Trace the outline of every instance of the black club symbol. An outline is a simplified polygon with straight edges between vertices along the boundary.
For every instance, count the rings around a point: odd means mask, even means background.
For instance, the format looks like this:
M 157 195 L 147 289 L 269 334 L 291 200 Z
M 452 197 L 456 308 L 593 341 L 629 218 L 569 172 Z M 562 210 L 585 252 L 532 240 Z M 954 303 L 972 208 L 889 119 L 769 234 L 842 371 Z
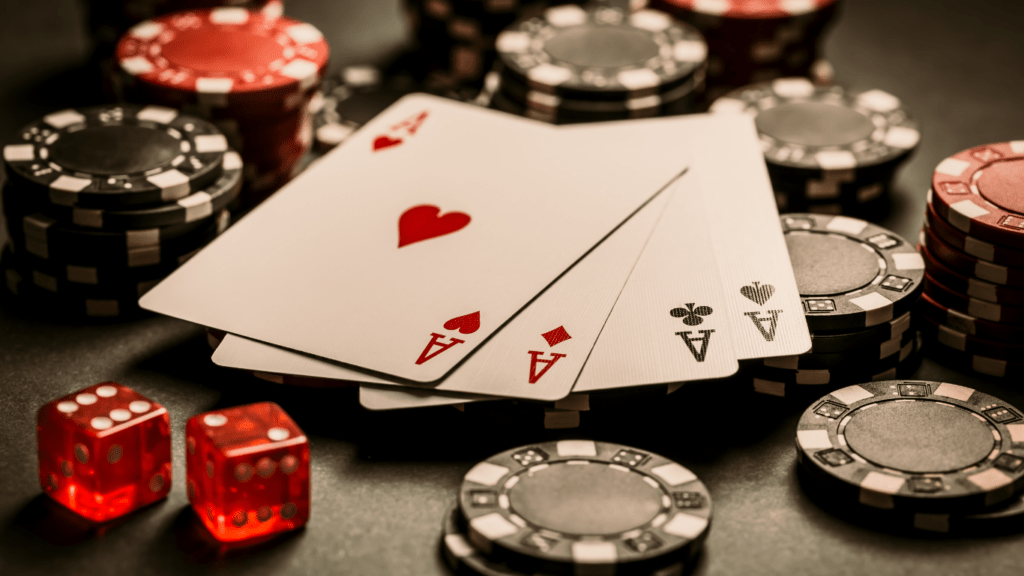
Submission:
M 689 326 L 697 326 L 703 322 L 702 316 L 707 316 L 713 314 L 713 309 L 708 306 L 699 306 L 695 308 L 693 303 L 688 303 L 685 308 L 675 308 L 670 311 L 670 316 L 678 318 L 682 318 L 683 323 Z

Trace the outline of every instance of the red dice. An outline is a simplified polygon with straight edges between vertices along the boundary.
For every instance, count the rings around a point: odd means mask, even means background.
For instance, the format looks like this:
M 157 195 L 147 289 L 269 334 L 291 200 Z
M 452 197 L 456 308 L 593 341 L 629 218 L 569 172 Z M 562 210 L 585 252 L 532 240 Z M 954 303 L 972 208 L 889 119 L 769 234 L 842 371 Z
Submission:
M 39 409 L 37 416 L 39 475 L 43 490 L 52 498 L 83 517 L 99 522 L 115 518 L 165 497 L 171 488 L 171 452 L 169 416 L 165 408 L 129 388 L 114 382 L 104 382 L 48 403 Z
M 263 402 L 200 414 L 191 418 L 186 425 L 186 461 L 188 497 L 196 513 L 216 539 L 227 542 L 236 541 L 293 530 L 307 524 L 310 508 L 309 483 L 309 446 L 304 433 L 276 403 Z

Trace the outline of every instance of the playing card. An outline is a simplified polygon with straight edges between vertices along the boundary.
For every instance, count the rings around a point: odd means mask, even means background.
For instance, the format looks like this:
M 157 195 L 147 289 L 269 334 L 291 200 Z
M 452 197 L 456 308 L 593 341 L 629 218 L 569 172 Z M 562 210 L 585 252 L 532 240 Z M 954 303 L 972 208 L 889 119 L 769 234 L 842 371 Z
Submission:
M 453 372 L 430 389 L 441 393 L 458 392 L 553 401 L 568 395 L 606 319 L 651 231 L 673 191 L 674 187 L 656 197 L 541 294 Z M 266 372 L 298 375 L 377 384 L 402 384 L 396 380 L 367 374 L 333 362 L 252 340 L 229 335 L 218 347 L 213 356 L 214 362 L 223 366 Z
M 569 267 L 676 177 L 687 166 L 687 148 L 680 139 L 646 133 L 613 134 L 611 139 L 568 133 L 520 118 L 418 93 L 401 99 L 145 295 L 139 304 L 144 308 L 261 341 L 412 381 L 433 383 L 446 374 Z
M 692 175 L 697 177 L 708 216 L 708 233 L 719 263 L 725 306 L 722 310 L 734 326 L 731 335 L 737 359 L 744 359 L 803 354 L 811 348 L 810 338 L 771 187 L 753 119 L 744 115 L 696 115 L 563 127 L 558 130 L 585 134 L 601 131 L 604 138 L 628 134 L 634 137 L 664 138 L 668 136 L 687 142 L 692 154 Z
M 636 263 L 573 389 L 578 392 L 725 377 L 736 373 L 738 366 L 730 335 L 733 331 L 719 273 L 719 268 L 705 216 L 704 201 L 707 195 L 697 184 L 696 179 L 688 174 L 678 181 L 663 215 Z

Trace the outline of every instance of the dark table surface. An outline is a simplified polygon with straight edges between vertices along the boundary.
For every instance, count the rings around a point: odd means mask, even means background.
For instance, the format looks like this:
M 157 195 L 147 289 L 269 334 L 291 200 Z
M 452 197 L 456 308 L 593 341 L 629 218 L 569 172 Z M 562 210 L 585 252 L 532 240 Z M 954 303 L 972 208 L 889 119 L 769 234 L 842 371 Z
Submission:
M 504 417 L 460 412 L 448 408 L 382 413 L 362 411 L 352 390 L 314 390 L 282 387 L 213 366 L 202 328 L 165 317 L 98 325 L 38 320 L 8 305 L 0 308 L 0 574 L 165 574 L 178 573 L 325 574 L 445 574 L 437 543 L 443 511 L 453 500 L 463 475 L 473 463 L 512 446 L 548 439 L 583 437 L 629 444 L 673 457 L 696 471 L 714 495 L 714 522 L 696 574 L 949 573 L 1019 574 L 1024 560 L 1024 536 L 973 538 L 910 537 L 873 530 L 828 513 L 806 497 L 795 474 L 794 429 L 804 405 L 745 392 L 750 386 L 738 379 L 688 386 L 657 405 L 625 403 L 620 410 L 588 411 L 579 430 L 546 431 L 515 408 Z M 925 194 L 933 167 L 946 156 L 974 145 L 1020 138 L 1024 132 L 1024 34 L 1024 3 L 1011 0 L 848 0 L 826 47 L 840 83 L 885 89 L 901 97 L 924 125 L 921 148 L 899 174 L 893 211 L 881 223 L 912 240 L 924 218 Z M 119 381 L 166 405 L 174 424 L 174 486 L 167 500 L 100 528 L 80 525 L 49 504 L 38 488 L 34 423 L 36 407 L 51 399 L 104 379 Z M 210 544 L 193 518 L 184 492 L 183 425 L 191 414 L 266 399 L 278 401 L 309 434 L 312 456 L 312 517 L 306 530 L 258 547 L 224 550 Z M 0 140 L 9 141 L 20 126 L 53 109 L 89 103 L 88 77 L 79 70 L 88 46 L 76 0 L 0 0 Z M 332 67 L 376 61 L 399 50 L 406 34 L 397 1 L 287 0 L 286 14 L 315 23 L 332 42 Z M 1024 407 L 1024 386 L 958 373 L 927 358 L 915 377 L 970 385 Z

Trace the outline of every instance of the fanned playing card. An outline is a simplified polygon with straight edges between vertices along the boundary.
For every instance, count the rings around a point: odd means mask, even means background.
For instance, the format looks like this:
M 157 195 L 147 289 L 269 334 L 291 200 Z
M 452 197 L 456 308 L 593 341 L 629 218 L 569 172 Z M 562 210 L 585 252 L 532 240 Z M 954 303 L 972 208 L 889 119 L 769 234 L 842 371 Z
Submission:
M 441 393 L 458 392 L 553 401 L 568 395 L 637 257 L 674 189 L 670 189 L 656 197 L 541 294 L 454 371 L 430 389 Z M 334 362 L 229 334 L 214 352 L 213 362 L 226 367 L 374 384 L 402 384 L 397 381 L 354 370 Z M 399 399 L 422 400 L 423 394 L 399 394 Z M 430 400 L 425 404 L 447 403 Z
M 705 216 L 703 191 L 689 173 L 680 180 L 657 226 L 636 263 L 574 387 L 574 393 L 655 384 L 669 384 L 687 381 L 725 377 L 736 373 L 738 366 L 730 336 L 734 329 L 730 321 L 714 249 Z
M 610 135 L 610 139 L 566 132 L 520 118 L 418 93 L 400 100 L 146 294 L 139 303 L 144 308 L 242 336 L 415 382 L 434 382 L 443 377 L 525 305 L 669 183 L 687 166 L 687 146 L 679 139 L 647 133 Z
M 718 115 L 695 115 L 561 127 L 561 131 L 595 135 L 600 132 L 601 137 L 664 138 L 668 135 L 687 143 L 692 155 L 692 173 L 699 182 L 706 211 L 708 231 L 719 266 L 727 315 L 733 327 L 732 337 L 737 359 L 745 359 L 802 354 L 811 348 L 810 337 L 784 237 L 779 222 L 778 213 L 753 118 L 748 116 L 722 114 Z

